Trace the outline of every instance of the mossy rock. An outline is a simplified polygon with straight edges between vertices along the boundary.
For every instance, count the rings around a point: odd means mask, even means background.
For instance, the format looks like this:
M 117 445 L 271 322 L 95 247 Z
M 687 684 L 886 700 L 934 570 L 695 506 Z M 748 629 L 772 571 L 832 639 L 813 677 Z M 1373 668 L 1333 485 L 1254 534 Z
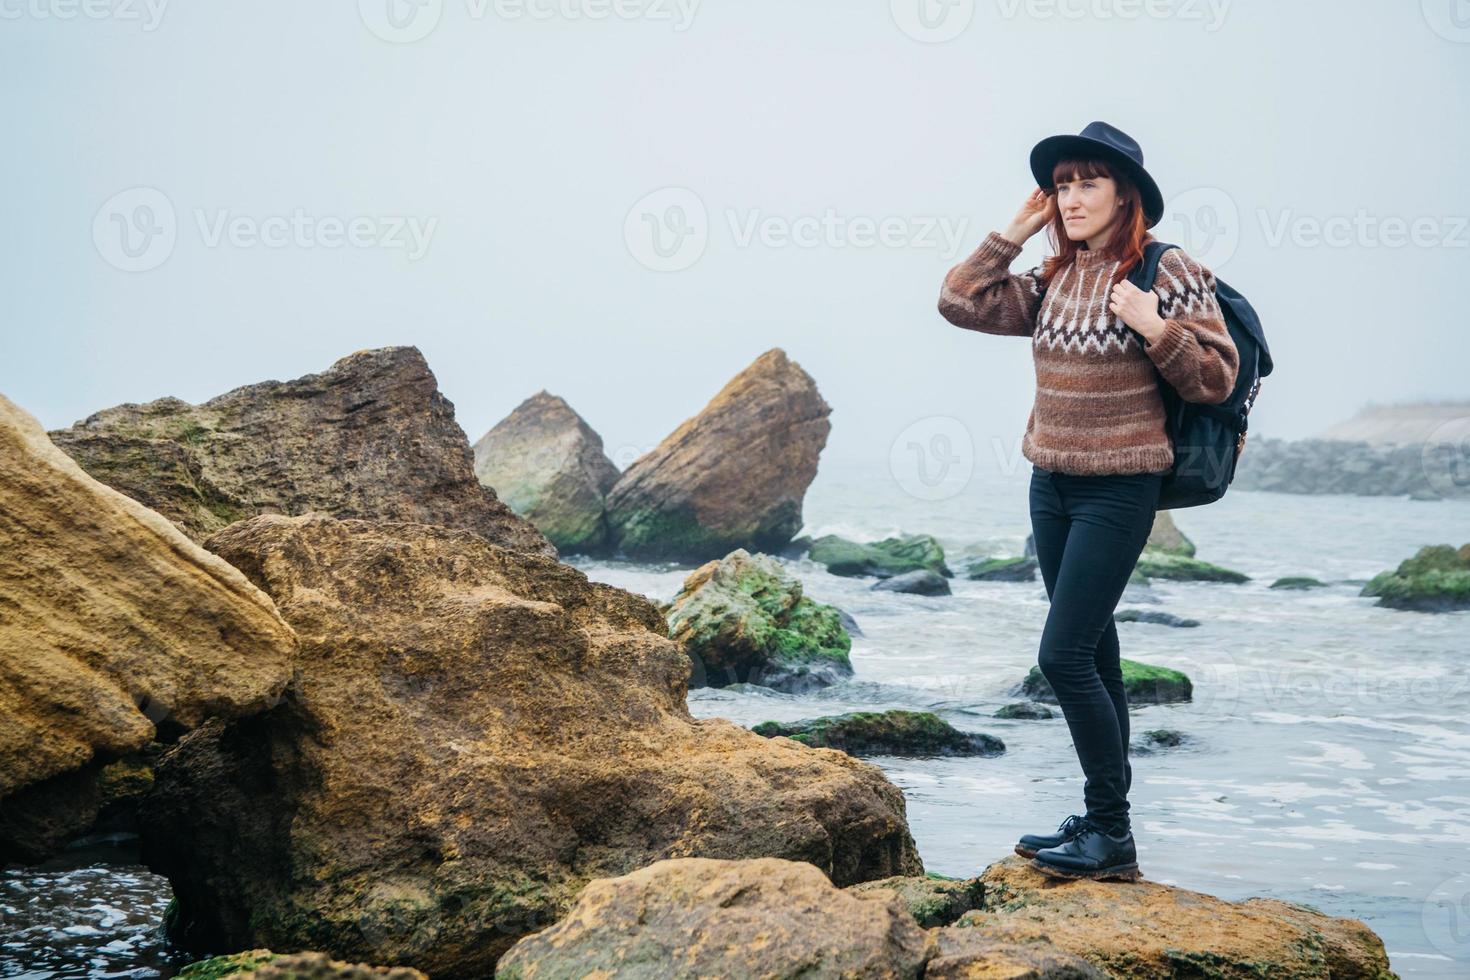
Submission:
M 1147 755 L 1182 747 L 1190 743 L 1194 740 L 1184 733 L 1170 729 L 1153 729 L 1139 733 L 1133 740 L 1130 750 L 1133 754 Z
M 1233 583 L 1242 583 L 1250 580 L 1247 575 L 1197 559 L 1155 551 L 1145 550 L 1136 564 L 1135 571 L 1140 572 L 1148 578 L 1178 581 L 1199 581 Z
M 1361 596 L 1378 597 L 1377 605 L 1400 609 L 1425 612 L 1442 612 L 1470 609 L 1470 543 L 1457 550 L 1452 545 L 1436 545 L 1423 547 L 1411 558 L 1404 560 L 1394 571 L 1377 574 L 1362 590 Z
M 214 957 L 188 965 L 175 975 L 176 980 L 215 980 L 219 978 L 244 973 L 254 973 L 258 967 L 275 959 L 280 955 L 268 949 L 256 949 L 244 952 Z
M 1035 557 L 989 558 L 970 565 L 965 576 L 971 580 L 987 581 L 1028 582 L 1036 580 L 1039 565 Z
M 1055 717 L 1053 711 L 1045 705 L 1032 701 L 1024 701 L 1006 705 L 996 711 L 993 716 L 998 719 L 1015 720 L 1045 720 Z
M 407 967 L 380 967 L 336 961 L 321 952 L 305 952 L 280 955 L 265 948 L 247 952 L 216 957 L 189 965 L 176 975 L 177 980 L 216 980 L 223 977 L 248 975 L 254 980 L 428 980 L 423 972 Z
M 1307 576 L 1289 576 L 1276 579 L 1268 586 L 1272 589 L 1301 590 L 1324 587 L 1325 583 L 1313 577 Z
M 896 876 L 849 886 L 846 890 L 858 894 L 868 894 L 884 891 L 897 895 L 920 926 L 926 928 L 934 928 L 951 925 L 967 912 L 981 907 L 983 896 L 983 884 L 979 878 L 954 879 L 932 874 L 921 876 Z
M 1196 549 L 1192 541 L 1180 531 L 1174 523 L 1170 510 L 1160 510 L 1156 513 L 1149 537 L 1145 545 L 1146 550 L 1189 558 L 1195 557 Z
M 1173 669 L 1144 664 L 1123 658 L 1121 664 L 1125 690 L 1131 704 L 1157 704 L 1186 702 L 1192 700 L 1192 683 L 1186 675 Z M 1053 704 L 1058 703 L 1055 693 L 1038 666 L 1033 666 L 1017 692 L 1035 700 Z
M 918 757 L 941 756 L 992 756 L 1004 753 L 1004 743 L 999 739 L 985 734 L 961 732 L 933 713 L 901 710 L 891 710 L 880 712 L 857 712 L 787 723 L 768 721 L 755 726 L 752 730 L 765 737 L 786 736 L 809 746 L 838 749 L 855 756 L 882 755 Z
M 953 576 L 946 564 L 942 547 L 932 535 L 911 535 L 889 538 L 873 543 L 859 543 L 833 535 L 826 535 L 812 540 L 806 557 L 825 566 L 832 574 L 848 577 L 874 576 L 886 578 L 921 569 L 932 571 L 947 578 Z
M 722 559 L 707 563 L 689 575 L 666 613 L 672 637 L 695 664 L 690 686 L 724 687 L 736 683 L 751 683 L 798 694 L 836 683 L 853 675 L 850 658 L 851 640 L 837 608 L 805 598 L 801 583 L 770 557 L 737 549 Z

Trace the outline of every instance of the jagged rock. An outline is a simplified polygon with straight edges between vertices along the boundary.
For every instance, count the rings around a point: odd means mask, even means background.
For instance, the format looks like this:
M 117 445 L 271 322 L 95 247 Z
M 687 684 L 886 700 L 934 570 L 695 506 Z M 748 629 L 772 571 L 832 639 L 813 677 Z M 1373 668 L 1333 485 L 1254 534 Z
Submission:
M 848 540 L 835 535 L 826 535 L 809 542 L 807 558 L 825 566 L 831 574 L 847 577 L 875 576 L 886 578 L 917 570 L 928 570 L 945 577 L 952 577 L 952 572 L 946 567 L 943 549 L 931 535 L 915 534 L 865 544 Z
M 708 562 L 687 576 L 668 613 L 671 637 L 686 652 L 693 666 L 691 686 L 725 687 L 737 683 L 752 683 L 792 693 L 802 693 L 845 680 L 853 674 L 849 655 L 851 640 L 836 608 L 806 598 L 801 583 L 770 557 L 737 549 L 721 560 Z
M 231 526 L 207 543 L 270 593 L 301 639 L 300 665 L 289 697 L 273 711 L 226 726 L 212 722 L 181 740 L 162 761 L 141 816 L 145 860 L 171 879 L 180 907 L 173 934 L 198 948 L 312 948 L 343 958 L 417 966 L 438 980 L 485 977 L 514 939 L 559 919 L 588 879 L 620 874 L 667 856 L 781 857 L 812 862 L 841 884 L 923 870 L 905 822 L 902 793 L 868 762 L 755 735 L 721 719 L 695 720 L 685 705 L 688 663 L 652 604 L 549 558 L 496 547 L 475 534 L 426 525 L 339 521 L 320 517 L 263 516 Z
M 928 929 L 952 924 L 967 912 L 980 907 L 983 893 L 983 885 L 979 878 L 955 879 L 930 874 L 922 876 L 897 876 L 848 886 L 846 892 L 866 896 L 882 891 L 897 896 L 920 926 Z
M 1201 625 L 1198 620 L 1180 617 L 1161 611 L 1151 610 L 1123 609 L 1115 612 L 1114 617 L 1115 622 L 1138 622 L 1150 624 L 1163 625 L 1178 628 L 1192 628 Z
M 523 939 L 500 961 L 497 976 L 503 980 L 548 980 L 552 978 L 755 977 L 770 978 L 919 977 L 930 952 L 929 940 L 896 895 L 886 889 L 864 896 L 842 891 L 810 865 L 777 860 L 727 861 L 685 859 L 662 861 L 621 877 L 591 882 L 567 917 L 543 932 Z
M 336 362 L 328 371 L 284 383 L 273 381 L 241 387 L 196 406 L 173 398 L 106 409 L 51 438 L 95 477 L 170 518 L 197 542 L 238 519 L 266 513 L 296 515 L 317 511 L 342 518 L 414 521 L 467 529 L 507 548 L 555 556 L 555 548 L 527 521 L 518 516 L 476 481 L 469 444 L 419 350 L 407 346 L 357 352 Z
M 834 748 L 855 755 L 938 756 L 994 756 L 1005 752 L 1004 742 L 986 734 L 961 732 L 933 713 L 893 709 L 881 712 L 856 712 L 786 723 L 768 720 L 751 729 L 764 737 L 784 736 L 814 747 Z
M 872 590 L 887 591 L 928 596 L 951 595 L 952 591 L 946 579 L 937 573 L 927 569 L 919 569 L 880 580 L 872 586 Z
M 232 567 L 192 543 L 161 516 L 91 478 L 53 444 L 34 419 L 0 395 L 0 799 L 0 859 L 38 859 L 86 826 L 115 795 L 110 764 L 149 745 L 161 730 L 172 736 L 212 715 L 234 716 L 263 710 L 278 698 L 288 679 L 297 641 L 269 599 Z
M 304 952 L 289 954 L 278 954 L 266 949 L 256 949 L 245 952 L 215 957 L 191 964 L 175 975 L 176 980 L 218 980 L 225 977 L 240 977 L 248 974 L 248 980 L 430 980 L 423 972 L 407 967 L 375 967 L 364 964 L 352 964 L 334 960 L 320 952 Z
M 972 580 L 1016 582 L 1030 582 L 1036 580 L 1039 565 L 1035 557 L 1012 557 L 1010 558 L 993 558 L 972 564 L 967 570 L 966 577 Z
M 1195 545 L 1176 527 L 1170 510 L 1158 510 L 1156 514 L 1145 549 L 1186 557 L 1195 557 Z
M 1314 577 L 1306 576 L 1289 576 L 1276 579 L 1270 584 L 1269 588 L 1274 589 L 1297 590 L 1304 590 L 1314 588 L 1324 587 L 1324 583 Z
M 611 546 L 626 555 L 700 561 L 716 558 L 737 548 L 778 553 L 803 526 L 802 504 L 830 430 L 830 408 L 821 397 L 812 378 L 778 348 L 767 351 L 733 379 L 697 415 L 685 421 L 658 446 L 628 466 L 606 497 L 606 517 Z
M 1444 612 L 1470 608 L 1470 543 L 1457 550 L 1451 545 L 1424 546 L 1411 558 L 1404 560 L 1394 571 L 1377 574 L 1362 590 L 1360 596 L 1378 597 L 1377 605 L 1423 612 Z
M 474 444 L 475 473 L 482 485 L 492 488 L 502 502 L 530 521 L 562 552 L 596 553 L 605 549 L 607 536 L 603 513 L 605 496 L 620 476 L 617 468 L 605 454 L 601 437 L 561 398 L 542 390 L 524 401 Z
M 1014 703 L 1006 705 L 996 711 L 993 716 L 999 719 L 1020 720 L 1046 720 L 1054 717 L 1053 711 L 1045 705 L 1035 702 L 1028 701 Z
M 1188 977 L 1212 980 L 1268 976 L 1278 980 L 1389 980 L 1393 977 L 1381 940 L 1359 920 L 1330 917 L 1310 907 L 1260 897 L 1231 903 L 1209 895 L 1146 881 L 1127 884 L 1076 880 L 1060 885 L 1017 856 L 990 865 L 983 874 L 982 909 L 967 913 L 951 931 L 973 928 L 992 941 L 1018 944 L 1048 942 L 1086 960 L 1109 976 L 1154 980 Z
M 1192 684 L 1186 675 L 1176 670 L 1139 663 L 1125 658 L 1121 662 L 1124 686 L 1129 702 L 1133 704 L 1157 704 L 1190 701 L 1192 696 Z M 1033 666 L 1025 679 L 1015 692 L 1038 701 L 1054 704 L 1058 703 L 1055 693 L 1038 666 Z

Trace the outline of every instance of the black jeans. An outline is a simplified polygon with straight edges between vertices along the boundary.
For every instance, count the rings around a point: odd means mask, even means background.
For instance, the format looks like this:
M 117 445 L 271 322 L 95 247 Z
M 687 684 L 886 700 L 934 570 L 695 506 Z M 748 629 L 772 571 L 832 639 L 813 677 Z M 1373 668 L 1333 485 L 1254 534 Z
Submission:
M 1088 818 L 1117 833 L 1129 828 L 1127 792 L 1131 786 L 1128 704 L 1121 673 L 1119 641 L 1113 613 L 1150 533 L 1159 497 L 1163 474 L 1085 476 L 1055 472 L 1033 466 L 1029 499 L 1036 553 L 1051 604 L 1040 643 L 1038 665 L 1059 699 L 1085 778 L 1084 796 Z

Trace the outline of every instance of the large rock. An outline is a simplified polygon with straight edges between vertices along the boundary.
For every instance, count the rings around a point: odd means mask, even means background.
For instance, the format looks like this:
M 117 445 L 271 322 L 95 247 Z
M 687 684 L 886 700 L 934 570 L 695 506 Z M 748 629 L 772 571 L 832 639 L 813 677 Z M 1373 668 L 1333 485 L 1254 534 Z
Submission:
M 927 570 L 944 577 L 953 577 L 946 564 L 943 549 L 933 536 L 925 534 L 911 534 L 871 543 L 856 542 L 833 535 L 825 535 L 814 540 L 799 539 L 809 559 L 825 566 L 831 574 L 848 577 L 876 576 L 885 579 L 918 570 Z
M 730 381 L 702 410 L 628 467 L 607 496 L 607 521 L 613 547 L 628 555 L 702 561 L 722 556 L 737 548 L 774 553 L 789 543 L 803 525 L 802 504 L 830 430 L 829 409 L 812 379 L 780 349 L 771 349 Z
M 1188 676 L 1174 669 L 1145 664 L 1124 658 L 1120 662 L 1125 691 L 1130 704 L 1156 704 L 1186 702 L 1192 700 L 1192 683 Z M 1035 701 L 1057 704 L 1058 700 L 1052 687 L 1038 666 L 1033 666 L 1014 693 L 1027 696 Z
M 802 584 L 771 557 L 737 549 L 721 560 L 708 562 L 688 575 L 667 612 L 671 635 L 689 657 L 693 666 L 692 686 L 722 687 L 737 683 L 753 683 L 791 693 L 803 693 L 846 680 L 854 673 L 849 657 L 851 640 L 835 607 L 815 602 L 804 595 Z
M 266 513 L 296 515 L 317 511 L 339 517 L 423 522 L 470 530 L 510 549 L 553 555 L 556 549 L 527 521 L 519 517 L 475 479 L 469 443 L 418 349 L 400 347 L 358 352 L 340 360 L 325 372 L 284 383 L 272 381 L 239 388 L 197 406 L 173 398 L 107 409 L 51 437 L 96 478 L 167 516 L 197 541 L 239 519 Z
M 1395 570 L 1379 573 L 1361 589 L 1361 595 L 1378 598 L 1378 605 L 1423 612 L 1448 612 L 1470 608 L 1470 542 L 1458 550 L 1447 544 L 1422 547 L 1414 556 L 1401 562 Z
M 598 552 L 606 546 L 606 529 L 603 514 L 605 496 L 620 476 L 617 468 L 604 453 L 602 438 L 562 399 L 543 390 L 525 400 L 474 445 L 476 477 L 516 513 L 528 519 L 562 552 Z
M 965 914 L 958 926 L 979 929 L 989 940 L 1021 944 L 1047 941 L 1086 960 L 1110 976 L 1147 980 L 1186 977 L 1214 980 L 1267 976 L 1277 980 L 1388 980 L 1393 977 L 1381 940 L 1359 920 L 1331 917 L 1308 907 L 1260 897 L 1234 903 L 1181 888 L 1144 881 L 1126 884 L 1077 880 L 1062 885 L 1032 868 L 1026 860 L 1010 856 L 985 870 L 982 909 Z
M 36 859 L 88 824 L 113 794 L 113 761 L 144 749 L 161 731 L 172 736 L 212 715 L 234 716 L 262 710 L 278 699 L 287 682 L 297 641 L 268 598 L 231 566 L 195 545 L 161 516 L 91 478 L 53 444 L 34 419 L 0 395 L 0 799 L 0 859 Z
M 519 942 L 501 961 L 497 975 L 504 980 L 559 980 L 563 978 L 805 978 L 919 978 L 930 953 L 930 941 L 896 894 L 886 889 L 864 895 L 841 891 L 811 865 L 778 860 L 734 861 L 686 859 L 660 862 L 625 876 L 591 883 L 564 921 Z
M 518 936 L 554 922 L 589 879 L 625 874 L 661 857 L 779 857 L 810 862 L 843 884 L 922 869 L 905 821 L 903 796 L 876 767 L 837 753 L 762 738 L 723 720 L 695 720 L 685 705 L 688 664 L 652 603 L 545 557 L 502 549 L 471 533 L 422 525 L 265 516 L 233 525 L 207 543 L 270 593 L 301 639 L 300 666 L 289 697 L 274 711 L 227 726 L 212 723 L 186 737 L 163 760 L 142 814 L 145 859 L 172 880 L 180 911 L 172 934 L 194 949 L 307 948 L 366 962 L 413 965 L 439 980 L 488 976 L 496 959 Z
M 220 956 L 191 964 L 175 975 L 176 980 L 220 980 L 225 977 L 242 977 L 248 980 L 429 980 L 421 971 L 405 967 L 376 967 L 364 964 L 352 964 L 334 960 L 319 952 L 302 952 L 290 954 L 279 954 L 263 948 L 240 953 Z

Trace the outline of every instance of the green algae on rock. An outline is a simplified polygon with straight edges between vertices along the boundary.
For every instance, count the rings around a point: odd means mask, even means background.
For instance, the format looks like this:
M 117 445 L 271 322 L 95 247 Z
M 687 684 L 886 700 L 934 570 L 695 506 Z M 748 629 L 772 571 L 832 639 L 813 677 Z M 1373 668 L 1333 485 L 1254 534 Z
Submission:
M 919 925 L 928 928 L 950 925 L 966 913 L 981 906 L 984 885 L 979 878 L 953 879 L 931 873 L 923 876 L 897 876 L 849 886 L 844 890 L 854 894 L 868 896 L 880 891 L 890 892 L 899 898 Z
M 1130 704 L 1189 702 L 1192 696 L 1192 683 L 1186 675 L 1179 671 L 1123 659 L 1121 663 L 1124 685 Z M 1054 704 L 1058 703 L 1055 693 L 1038 666 L 1033 666 L 1017 691 L 1035 700 Z
M 973 563 L 966 568 L 965 577 L 971 580 L 987 581 L 1030 582 L 1036 579 L 1039 566 L 1036 557 L 1001 557 L 984 559 Z
M 1232 583 L 1241 583 L 1251 580 L 1248 575 L 1197 559 L 1145 550 L 1136 563 L 1135 570 L 1149 578 L 1177 581 L 1198 581 Z
M 1001 739 L 985 734 L 961 732 L 933 713 L 895 709 L 881 712 L 856 712 L 787 723 L 768 721 L 754 726 L 752 730 L 765 737 L 784 736 L 813 747 L 835 748 L 856 756 L 881 755 L 908 756 L 996 756 L 1006 751 Z
M 1401 562 L 1395 570 L 1378 574 L 1362 589 L 1360 595 L 1379 598 L 1377 605 L 1406 610 L 1425 612 L 1445 612 L 1470 608 L 1470 543 L 1457 550 L 1451 545 L 1423 546 L 1414 556 Z
M 859 543 L 833 535 L 825 535 L 813 540 L 801 539 L 809 559 L 825 566 L 831 574 L 848 577 L 873 576 L 887 578 L 923 568 L 948 578 L 954 575 L 946 565 L 943 549 L 932 535 L 911 534 L 870 543 Z
M 737 549 L 722 559 L 708 562 L 687 576 L 668 613 L 670 636 L 687 653 L 693 666 L 691 686 L 722 687 L 737 683 L 752 683 L 797 694 L 829 685 L 851 677 L 850 638 L 835 607 L 815 602 L 804 595 L 801 583 L 770 556 Z
M 236 977 L 242 980 L 429 980 L 421 971 L 406 967 L 379 967 L 337 961 L 320 952 L 276 953 L 266 949 L 255 949 L 247 952 L 218 956 L 189 965 L 175 975 L 176 980 L 219 980 L 226 977 Z
M 1324 587 L 1324 583 L 1314 577 L 1306 576 L 1289 576 L 1275 579 L 1268 588 L 1287 590 L 1304 590 L 1314 588 Z

